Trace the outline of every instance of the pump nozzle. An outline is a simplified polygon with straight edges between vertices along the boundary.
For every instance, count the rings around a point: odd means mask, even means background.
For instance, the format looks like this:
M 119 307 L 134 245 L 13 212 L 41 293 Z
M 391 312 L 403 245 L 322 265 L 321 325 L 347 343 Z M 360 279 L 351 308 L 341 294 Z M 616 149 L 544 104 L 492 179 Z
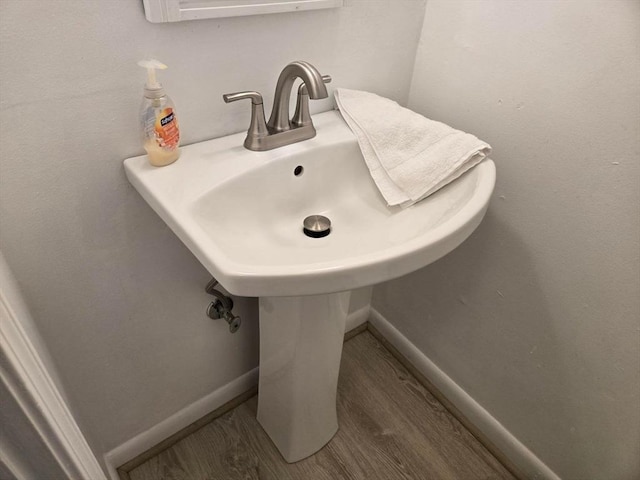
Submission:
M 137 65 L 147 69 L 147 82 L 145 86 L 147 90 L 158 90 L 162 89 L 162 85 L 157 81 L 156 74 L 156 69 L 161 69 L 163 70 L 167 68 L 167 66 L 157 60 L 153 59 L 148 59 L 144 60 L 140 60 Z

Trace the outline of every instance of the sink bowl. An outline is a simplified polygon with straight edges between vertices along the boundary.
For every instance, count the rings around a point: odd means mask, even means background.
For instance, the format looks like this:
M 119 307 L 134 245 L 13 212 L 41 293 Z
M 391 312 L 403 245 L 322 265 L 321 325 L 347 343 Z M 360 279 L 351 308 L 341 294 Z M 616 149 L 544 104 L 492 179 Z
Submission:
M 355 138 L 337 111 L 314 115 L 317 136 L 311 140 L 265 152 L 251 152 L 242 147 L 243 133 L 184 147 L 180 160 L 171 166 L 159 169 L 150 166 L 144 156 L 125 160 L 125 168 L 129 180 L 216 279 L 231 293 L 244 296 L 287 296 L 319 294 L 349 290 L 390 280 L 421 268 L 450 252 L 472 233 L 484 216 L 495 182 L 495 165 L 488 159 L 430 197 L 409 208 L 388 207 L 371 179 Z M 311 238 L 302 233 L 304 217 L 317 214 L 329 217 L 332 226 L 330 235 L 322 238 Z
M 224 288 L 234 295 L 259 296 L 260 346 L 258 420 L 288 463 L 298 461 L 320 450 L 337 432 L 336 391 L 350 290 L 395 278 L 423 267 L 453 250 L 473 232 L 485 213 L 495 182 L 495 166 L 489 158 L 432 196 L 407 209 L 388 207 L 371 179 L 356 140 L 337 111 L 315 115 L 316 138 L 262 153 L 243 149 L 243 133 L 184 147 L 179 161 L 164 168 L 151 167 L 145 155 L 125 160 L 125 169 L 130 182 Z M 322 215 L 331 221 L 330 235 L 313 239 L 303 233 L 303 221 L 310 215 Z

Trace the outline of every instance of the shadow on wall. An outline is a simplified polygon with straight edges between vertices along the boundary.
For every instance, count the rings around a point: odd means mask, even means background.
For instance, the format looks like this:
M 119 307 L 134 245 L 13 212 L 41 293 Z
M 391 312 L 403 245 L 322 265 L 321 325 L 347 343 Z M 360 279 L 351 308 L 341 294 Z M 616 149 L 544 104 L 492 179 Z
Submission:
M 540 446 L 532 439 L 550 438 L 549 432 L 561 430 L 564 434 L 550 436 L 556 439 L 572 437 L 572 443 L 558 442 L 556 458 L 540 459 L 558 473 L 576 471 L 569 465 L 579 457 L 584 458 L 583 472 L 608 471 L 602 466 L 615 460 L 615 445 L 599 445 L 591 439 L 598 435 L 596 422 L 589 423 L 589 408 L 580 408 L 576 392 L 588 388 L 588 366 L 584 364 L 582 373 L 574 371 L 577 352 L 566 351 L 568 342 L 561 341 L 558 327 L 563 320 L 552 312 L 544 287 L 544 279 L 537 276 L 535 254 L 509 225 L 503 222 L 496 213 L 501 206 L 493 204 L 475 233 L 457 249 L 436 262 L 414 273 L 376 287 L 373 296 L 373 306 L 388 319 L 417 347 L 534 453 L 549 450 L 550 445 Z

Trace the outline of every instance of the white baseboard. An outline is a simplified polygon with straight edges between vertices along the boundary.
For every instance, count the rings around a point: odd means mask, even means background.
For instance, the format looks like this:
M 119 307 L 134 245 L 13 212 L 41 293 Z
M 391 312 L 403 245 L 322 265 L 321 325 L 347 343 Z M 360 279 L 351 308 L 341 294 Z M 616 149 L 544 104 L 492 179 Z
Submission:
M 116 468 L 133 459 L 194 422 L 250 389 L 258 384 L 258 367 L 250 371 L 194 402 L 162 421 L 105 454 L 105 461 L 112 480 L 120 480 Z
M 361 325 L 365 323 L 369 320 L 371 307 L 368 305 L 353 312 L 349 313 L 346 319 L 345 326 L 345 332 L 348 332 Z
M 238 396 L 252 388 L 258 384 L 259 370 L 255 368 L 180 410 L 176 413 L 127 441 L 105 454 L 105 460 L 111 480 L 120 480 L 116 468 L 128 462 L 179 431 Z M 364 323 L 369 319 L 370 308 L 368 305 L 349 314 L 346 320 L 346 332 Z
M 480 431 L 528 478 L 534 480 L 562 480 L 488 412 L 458 385 L 390 323 L 387 319 L 372 307 L 369 320 L 372 325 L 421 373 Z

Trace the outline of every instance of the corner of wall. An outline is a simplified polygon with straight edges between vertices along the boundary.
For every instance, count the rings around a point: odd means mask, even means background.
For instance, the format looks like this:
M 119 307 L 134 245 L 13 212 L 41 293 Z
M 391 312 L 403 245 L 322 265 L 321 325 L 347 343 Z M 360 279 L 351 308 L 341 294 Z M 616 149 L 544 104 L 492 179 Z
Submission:
M 382 336 L 425 377 L 478 431 L 505 457 L 512 463 L 515 468 L 524 474 L 525 478 L 540 480 L 562 480 L 553 471 L 511 433 L 496 419 L 399 331 L 380 313 L 372 307 L 369 321 Z

